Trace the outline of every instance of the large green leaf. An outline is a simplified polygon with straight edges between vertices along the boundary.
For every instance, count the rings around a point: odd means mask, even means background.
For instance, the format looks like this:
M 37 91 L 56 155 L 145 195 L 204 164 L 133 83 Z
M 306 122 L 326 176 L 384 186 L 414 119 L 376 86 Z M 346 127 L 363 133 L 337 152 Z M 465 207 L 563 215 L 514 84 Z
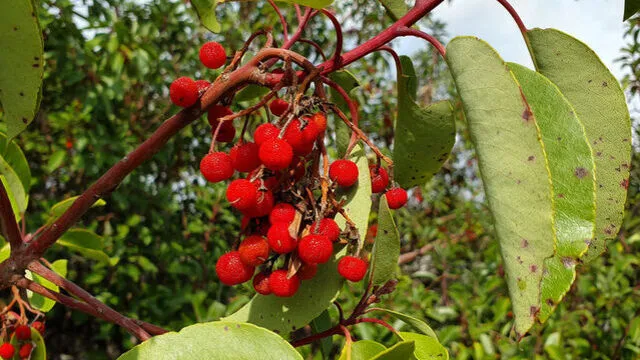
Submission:
M 426 360 L 449 360 L 449 355 L 445 347 L 440 344 L 436 338 L 420 334 L 405 332 L 399 332 L 399 336 L 406 341 L 413 341 L 415 345 L 414 355 L 409 359 Z
M 347 125 L 340 119 L 335 115 L 335 129 L 336 135 L 335 139 L 339 157 L 342 157 L 346 152 L 351 135 L 351 131 Z M 351 95 L 354 90 L 361 85 L 352 73 L 346 70 L 341 70 L 330 74 L 329 76 L 332 80 L 343 88 L 347 94 Z M 346 102 L 334 88 L 330 88 L 331 101 L 339 107 L 342 112 L 348 116 L 350 116 L 350 112 Z
M 588 262 L 600 255 L 606 248 L 605 240 L 614 238 L 619 231 L 622 220 L 629 179 L 631 148 L 631 131 L 630 118 L 623 91 L 615 78 L 592 50 L 582 42 L 564 33 L 554 29 L 532 29 L 528 34 L 537 70 L 557 85 L 560 90 L 572 105 L 583 124 L 594 154 L 597 186 L 596 191 L 596 226 L 595 237 L 582 261 Z
M 2 177 L 2 181 L 8 194 L 12 204 L 13 210 L 17 220 L 21 219 L 21 214 L 24 214 L 28 205 L 28 195 L 23 186 L 20 178 L 10 165 L 6 162 L 4 158 L 0 157 L 0 176 Z
M 382 285 L 391 279 L 395 277 L 400 250 L 400 240 L 399 233 L 394 221 L 392 213 L 388 206 L 386 197 L 382 196 L 380 199 L 378 214 L 378 229 L 372 252 L 372 256 L 370 268 L 370 278 L 373 286 Z
M 554 255 L 553 210 L 550 179 L 544 152 L 536 122 L 517 82 L 507 66 L 494 49 L 479 39 L 472 37 L 457 37 L 447 45 L 447 60 L 463 104 L 472 139 L 476 149 L 488 204 L 493 216 L 507 275 L 507 280 L 515 318 L 515 332 L 521 337 L 533 324 L 540 307 L 540 287 L 542 279 L 544 260 Z
M 372 204 L 371 195 L 371 181 L 368 160 L 363 146 L 359 143 L 354 148 L 348 158 L 356 163 L 359 173 L 358 182 L 346 190 L 338 189 L 336 196 L 337 201 L 345 201 L 343 208 L 354 223 L 361 237 L 366 236 Z M 346 220 L 339 213 L 335 219 L 342 230 L 346 225 Z
M 378 309 L 378 310 L 404 322 L 411 327 L 416 331 L 420 333 L 434 338 L 437 340 L 437 335 L 429 325 L 425 322 L 421 320 L 411 316 L 398 312 L 386 309 Z
M 49 222 L 53 221 L 58 218 L 72 206 L 72 205 L 79 196 L 74 196 L 57 203 L 52 206 L 49 211 Z M 98 199 L 92 206 L 93 207 L 103 206 L 106 205 L 106 201 L 102 199 Z
M 31 327 L 31 338 L 30 340 L 34 347 L 30 355 L 29 360 L 47 360 L 46 351 L 46 346 L 44 340 L 39 332 Z M 14 332 L 11 338 L 11 344 L 14 345 L 15 351 L 14 360 L 21 360 L 18 354 L 20 347 L 24 342 L 17 339 Z
M 30 189 L 31 175 L 29 165 L 24 154 L 15 141 L 8 141 L 6 135 L 0 132 L 0 155 L 13 170 L 20 180 L 26 193 Z
M 385 350 L 379 353 L 375 356 L 370 359 L 372 360 L 391 360 L 410 359 L 414 352 L 415 348 L 414 341 L 403 341 L 399 342 Z
M 351 347 L 351 351 L 350 360 L 368 360 L 380 353 L 386 350 L 385 346 L 377 342 L 370 340 L 363 340 L 352 343 Z M 345 345 L 340 355 L 339 360 L 345 360 L 349 359 L 348 354 L 348 349 Z
M 554 217 L 556 236 L 556 251 L 553 257 L 545 260 L 544 273 L 541 289 L 542 301 L 539 317 L 541 321 L 545 321 L 559 302 L 569 289 L 575 278 L 575 267 L 580 257 L 587 251 L 588 243 L 594 236 L 596 211 L 595 204 L 595 166 L 591 148 L 588 142 L 584 128 L 572 106 L 555 85 L 541 74 L 517 64 L 510 63 L 509 67 L 519 82 L 540 129 L 552 180 L 554 207 Z
M 36 293 L 27 290 L 28 299 L 31 306 L 43 312 L 47 312 L 51 310 L 56 303 L 55 301 Z M 27 271 L 26 273 L 26 277 L 48 289 L 58 292 L 59 291 L 59 287 L 48 280 L 34 273 Z M 63 277 L 66 277 L 68 260 L 57 260 L 51 264 L 51 269 L 56 273 Z
M 400 18 L 405 15 L 408 9 L 405 0 L 379 0 L 386 10 L 388 15 L 390 16 L 393 21 L 397 21 Z
M 192 0 L 191 2 L 203 26 L 212 32 L 217 33 L 221 31 L 221 24 L 217 21 L 216 12 L 216 8 L 219 1 L 217 0 Z
M 441 167 L 443 163 L 447 160 L 455 142 L 455 121 L 452 105 L 447 101 L 435 103 L 425 108 L 420 107 L 415 101 L 417 80 L 415 70 L 410 58 L 406 56 L 401 56 L 402 74 L 398 74 L 398 116 L 395 126 L 395 138 L 393 155 L 395 180 L 404 188 L 408 188 L 426 183 Z
M 634 15 L 639 11 L 640 11 L 640 0 L 625 0 L 625 4 L 624 11 L 623 20 L 625 21 L 632 17 Z
M 63 234 L 56 243 L 57 244 L 64 246 L 79 253 L 85 257 L 95 260 L 104 262 L 108 264 L 110 260 L 108 256 L 102 251 L 103 247 L 103 241 L 102 237 L 89 230 L 81 229 L 72 229 Z
M 184 328 L 179 332 L 171 332 L 151 338 L 120 356 L 117 360 L 179 360 L 183 359 L 196 360 L 215 360 L 219 359 L 250 360 L 262 359 L 267 360 L 302 360 L 302 356 L 287 342 L 280 336 L 263 328 L 250 324 L 227 321 L 214 322 L 192 325 Z
M 5 112 L 4 117 L 7 124 L 7 137 L 12 138 L 24 130 L 29 123 L 33 120 L 39 106 L 43 73 L 43 40 L 37 17 L 37 8 L 31 0 L 1 0 L 0 6 L 0 58 L 0 101 Z

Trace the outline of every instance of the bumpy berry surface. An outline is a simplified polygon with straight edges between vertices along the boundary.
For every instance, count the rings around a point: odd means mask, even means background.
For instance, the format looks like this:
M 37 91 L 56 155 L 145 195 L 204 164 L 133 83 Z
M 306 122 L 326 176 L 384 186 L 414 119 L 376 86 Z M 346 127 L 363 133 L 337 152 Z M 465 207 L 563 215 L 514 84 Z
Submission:
M 324 235 L 311 234 L 304 237 L 298 242 L 298 255 L 303 262 L 313 264 L 319 264 L 327 262 L 331 257 L 333 250 L 332 242 Z
M 233 114 L 232 110 L 228 107 L 220 105 L 214 105 L 209 108 L 207 115 L 207 120 L 214 130 L 216 128 L 218 123 L 218 119 Z
M 230 151 L 230 155 L 232 162 L 233 166 L 237 171 L 242 172 L 249 172 L 255 169 L 261 165 L 260 160 L 258 154 L 259 149 L 258 145 L 252 142 L 245 142 L 235 145 Z
M 372 165 L 369 167 L 370 171 L 372 190 L 373 193 L 380 193 L 385 190 L 389 183 L 389 176 L 386 170 L 382 167 L 377 167 L 376 165 Z
M 290 234 L 288 229 L 289 225 L 284 223 L 278 223 L 272 225 L 269 229 L 267 233 L 268 244 L 274 252 L 281 254 L 289 253 L 293 251 L 297 245 L 297 241 Z
M 294 295 L 297 291 L 300 284 L 300 280 L 297 275 L 293 275 L 291 278 L 287 278 L 287 270 L 276 270 L 270 275 L 269 279 L 269 283 L 271 290 L 273 294 L 279 297 L 290 297 Z
M 219 127 L 218 134 L 215 141 L 228 143 L 233 142 L 234 138 L 235 138 L 236 130 L 231 121 L 226 121 Z M 215 120 L 211 133 L 212 137 L 213 137 L 217 128 L 219 122 Z
M 352 256 L 345 256 L 339 260 L 338 265 L 338 271 L 341 276 L 350 281 L 355 282 L 361 281 L 364 277 L 367 271 L 368 265 L 366 261 L 362 259 Z
M 208 68 L 215 69 L 222 67 L 226 62 L 226 52 L 223 46 L 216 42 L 206 42 L 200 49 L 199 53 L 199 57 L 204 66 Z
M 16 327 L 14 332 L 17 339 L 21 341 L 23 341 L 27 340 L 31 338 L 31 330 L 29 326 L 25 325 L 20 325 Z
M 31 343 L 27 343 L 21 346 L 18 354 L 21 359 L 27 359 L 31 354 L 33 349 L 33 345 Z
M 318 266 L 317 264 L 313 264 L 303 263 L 296 274 L 300 279 L 301 280 L 308 280 L 314 278 L 318 270 Z
M 200 171 L 207 181 L 215 183 L 229 179 L 233 175 L 234 171 L 231 158 L 228 154 L 221 152 L 214 152 L 203 157 L 200 163 Z
M 226 198 L 233 207 L 241 211 L 248 210 L 253 207 L 255 207 L 258 199 L 258 190 L 256 186 L 247 179 L 238 179 L 231 182 L 228 187 L 226 193 Z
M 329 172 L 329 177 L 341 187 L 349 187 L 353 185 L 357 182 L 358 178 L 358 170 L 357 166 L 353 161 L 341 159 L 335 161 L 330 165 Z
M 291 146 L 285 141 L 281 139 L 275 138 L 265 142 L 260 146 L 259 153 L 259 157 L 262 163 L 269 169 L 275 171 L 281 170 L 286 168 L 290 165 L 293 158 L 293 151 Z
M 11 359 L 15 353 L 15 349 L 13 345 L 9 343 L 5 343 L 1 345 L 0 346 L 0 356 L 4 359 Z
M 317 112 L 311 117 L 311 121 L 315 123 L 318 133 L 318 135 L 322 134 L 327 128 L 327 120 L 325 114 L 321 112 Z
M 404 206 L 407 202 L 408 198 L 406 190 L 398 187 L 395 187 L 388 190 L 385 194 L 389 208 L 392 209 L 398 209 Z
M 269 283 L 269 276 L 268 276 L 264 273 L 258 273 L 253 279 L 253 286 L 256 292 L 262 295 L 268 295 L 272 293 Z
M 183 107 L 187 107 L 191 106 L 196 103 L 199 95 L 198 88 L 195 81 L 193 79 L 186 77 L 180 77 L 172 82 L 170 86 L 170 98 L 173 103 L 178 106 Z
M 269 253 L 269 246 L 267 242 L 264 238 L 260 236 L 253 235 L 249 236 L 242 241 L 238 249 L 239 254 L 242 262 L 247 265 L 253 266 L 257 266 L 265 262 L 268 257 Z
M 322 218 L 319 223 L 316 230 L 316 222 L 312 226 L 312 233 L 318 234 L 326 236 L 330 241 L 334 242 L 338 240 L 340 235 L 341 231 L 337 223 L 333 219 L 327 218 Z
M 269 140 L 277 138 L 280 132 L 280 130 L 273 124 L 269 123 L 265 123 L 257 127 L 254 133 L 254 142 L 260 146 L 265 142 Z
M 269 216 L 269 221 L 273 224 L 280 223 L 284 223 L 288 225 L 294 220 L 296 211 L 294 207 L 290 204 L 286 203 L 279 203 L 274 206 Z
M 45 324 L 39 321 L 34 321 L 31 325 L 31 327 L 38 331 L 41 335 L 44 335 L 45 329 Z
M 257 199 L 255 205 L 245 210 L 243 210 L 243 214 L 253 218 L 261 217 L 269 215 L 274 205 L 274 200 L 273 193 L 269 190 L 263 191 L 259 190 L 258 192 Z M 259 187 L 259 184 L 255 183 L 254 182 L 254 186 Z
M 280 116 L 288 109 L 289 105 L 289 103 L 284 100 L 280 99 L 275 99 L 269 104 L 269 108 L 272 114 L 276 116 Z
M 216 272 L 221 282 L 231 286 L 246 282 L 252 278 L 254 271 L 254 267 L 249 265 L 244 264 L 241 260 L 240 255 L 238 251 L 232 251 L 221 256 L 216 263 Z
M 315 140 L 319 133 L 318 129 L 314 122 L 308 121 L 304 124 L 298 119 L 293 119 L 286 129 L 284 134 L 284 138 L 291 146 L 294 152 L 299 155 L 306 155 L 311 152 Z
M 205 80 L 197 80 L 195 81 L 197 88 L 198 92 L 201 93 L 205 91 L 211 84 L 209 81 Z

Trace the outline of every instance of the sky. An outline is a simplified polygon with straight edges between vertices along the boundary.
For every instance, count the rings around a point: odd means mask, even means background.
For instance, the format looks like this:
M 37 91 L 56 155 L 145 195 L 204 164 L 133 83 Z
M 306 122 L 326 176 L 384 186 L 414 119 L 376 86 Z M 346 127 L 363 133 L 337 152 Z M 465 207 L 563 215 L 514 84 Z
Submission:
M 619 64 L 614 64 L 614 59 L 620 56 L 620 49 L 625 44 L 622 35 L 624 31 L 624 25 L 622 21 L 623 7 L 624 0 L 512 0 L 511 4 L 517 11 L 525 24 L 529 28 L 539 27 L 544 28 L 552 27 L 563 31 L 583 41 L 595 51 L 616 77 L 621 78 L 623 74 Z M 512 19 L 500 4 L 493 0 L 455 0 L 441 5 L 433 11 L 433 16 L 447 23 L 447 32 L 451 38 L 460 35 L 473 35 L 483 39 L 493 46 L 506 61 L 514 62 L 533 67 L 521 35 Z M 405 38 L 400 41 L 400 52 L 409 54 L 419 47 L 429 46 L 422 40 L 411 38 Z M 444 42 L 449 39 L 440 39 Z

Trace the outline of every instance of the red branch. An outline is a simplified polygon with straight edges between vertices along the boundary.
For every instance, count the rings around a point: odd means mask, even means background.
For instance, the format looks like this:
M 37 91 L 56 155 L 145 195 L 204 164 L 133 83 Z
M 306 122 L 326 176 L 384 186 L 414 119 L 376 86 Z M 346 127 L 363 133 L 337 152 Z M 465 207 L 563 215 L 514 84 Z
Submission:
M 273 7 L 278 16 L 280 21 L 283 28 L 283 34 L 285 43 L 288 39 L 288 25 L 278 6 L 277 6 L 273 0 L 268 0 L 269 4 Z
M 326 16 L 327 16 L 332 23 L 335 29 L 336 35 L 336 47 L 333 55 L 331 59 L 332 62 L 340 66 L 341 60 L 341 55 L 343 47 L 343 37 L 341 25 L 334 15 L 326 9 L 322 9 L 321 12 Z
M 9 243 L 12 249 L 15 250 L 23 244 L 22 237 L 12 208 L 10 199 L 2 181 L 0 181 L 0 232 L 2 235 Z
M 446 55 L 446 50 L 442 43 L 439 42 L 436 38 L 431 35 L 419 30 L 407 27 L 401 27 L 396 30 L 396 33 L 400 36 L 413 36 L 421 38 L 431 43 L 442 56 L 444 58 Z

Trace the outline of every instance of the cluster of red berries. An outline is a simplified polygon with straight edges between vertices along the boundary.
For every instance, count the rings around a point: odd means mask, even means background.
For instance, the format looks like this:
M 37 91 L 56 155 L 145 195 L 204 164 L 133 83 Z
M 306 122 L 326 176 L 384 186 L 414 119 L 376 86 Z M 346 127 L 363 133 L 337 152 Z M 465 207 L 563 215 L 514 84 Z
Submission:
M 327 128 L 327 119 L 323 111 L 311 111 L 310 107 L 294 112 L 292 104 L 278 97 L 269 104 L 270 112 L 278 118 L 276 122 L 259 125 L 253 133 L 253 141 L 239 140 L 228 152 L 212 151 L 202 158 L 199 169 L 207 181 L 214 183 L 231 179 L 236 171 L 248 175 L 231 181 L 226 190 L 226 200 L 243 215 L 242 230 L 245 236 L 237 249 L 221 256 L 215 266 L 220 281 L 228 285 L 236 285 L 253 279 L 253 287 L 259 294 L 286 297 L 294 295 L 298 289 L 301 281 L 314 278 L 319 265 L 328 262 L 333 254 L 334 244 L 340 240 L 342 231 L 333 218 L 338 212 L 335 204 L 316 205 L 313 189 L 318 190 L 317 155 Z M 207 117 L 212 129 L 213 142 L 232 143 L 235 137 L 234 113 L 228 106 L 214 105 L 208 109 Z M 406 190 L 398 187 L 389 188 L 389 175 L 383 167 L 373 165 L 369 168 L 373 193 L 384 193 L 391 209 L 403 207 L 407 200 Z M 169 91 L 174 104 L 185 107 L 193 105 L 209 83 L 183 77 L 174 81 Z M 335 187 L 350 188 L 357 183 L 359 176 L 357 165 L 352 160 L 342 159 L 330 163 L 328 176 L 332 183 L 331 192 Z M 368 266 L 367 261 L 360 256 L 344 256 L 338 262 L 338 272 L 346 279 L 355 282 L 364 279 Z M 206 67 L 215 68 L 223 66 L 226 60 L 224 48 L 219 43 L 209 42 L 200 49 L 200 59 Z M 285 255 L 287 267 L 277 260 Z M 263 268 L 255 276 L 257 266 Z
M 18 341 L 20 345 L 17 355 L 21 359 L 29 359 L 35 347 L 31 340 L 32 336 L 31 328 L 43 334 L 45 329 L 44 323 L 35 320 L 31 325 L 31 327 L 26 325 L 17 325 L 13 331 L 13 335 Z M 7 360 L 8 359 L 12 359 L 16 353 L 16 349 L 13 344 L 6 342 L 0 345 L 0 358 Z

